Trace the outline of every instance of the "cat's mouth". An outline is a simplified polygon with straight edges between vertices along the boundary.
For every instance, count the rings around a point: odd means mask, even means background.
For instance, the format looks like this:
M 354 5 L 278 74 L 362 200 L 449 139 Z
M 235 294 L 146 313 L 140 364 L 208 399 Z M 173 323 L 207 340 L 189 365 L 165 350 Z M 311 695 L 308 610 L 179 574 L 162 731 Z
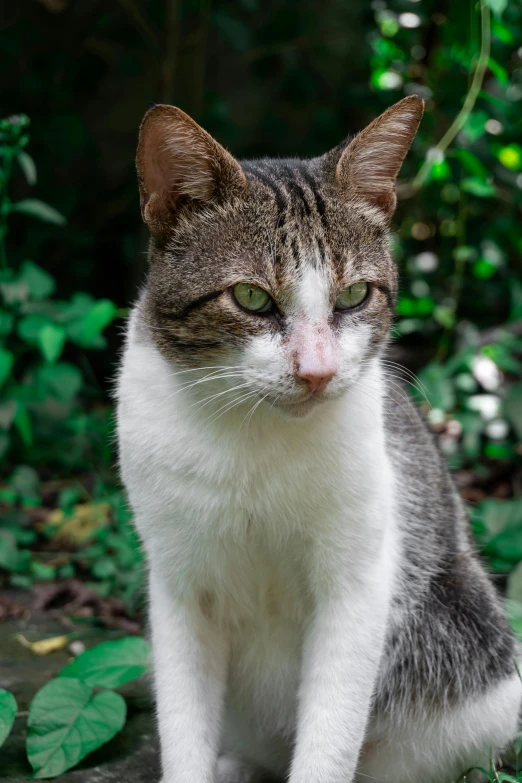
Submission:
M 310 394 L 309 396 L 301 400 L 295 401 L 282 401 L 278 402 L 273 406 L 278 408 L 282 413 L 292 418 L 300 418 L 305 416 L 309 413 L 319 404 L 324 400 L 319 395 Z

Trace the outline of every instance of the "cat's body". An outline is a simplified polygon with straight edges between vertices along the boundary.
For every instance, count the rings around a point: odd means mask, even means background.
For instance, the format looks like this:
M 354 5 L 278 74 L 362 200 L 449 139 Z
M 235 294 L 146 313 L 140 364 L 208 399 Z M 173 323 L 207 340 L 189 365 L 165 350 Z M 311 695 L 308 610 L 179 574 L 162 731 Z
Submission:
M 395 273 L 384 246 L 385 228 L 379 210 L 390 212 L 389 193 L 365 211 L 352 199 L 346 234 L 352 278 L 374 281 L 363 312 L 360 304 L 331 318 L 329 289 L 346 273 L 346 258 L 334 274 L 323 258 L 334 258 L 343 234 L 341 210 L 331 189 L 313 192 L 321 168 L 300 161 L 246 164 L 248 200 L 184 214 L 169 238 L 165 206 L 146 194 L 143 212 L 161 241 L 153 241 L 150 281 L 132 316 L 119 383 L 118 421 L 122 471 L 150 565 L 150 605 L 164 783 L 249 783 L 263 771 L 295 783 L 335 783 L 371 779 L 388 783 L 448 783 L 472 765 L 482 765 L 515 735 L 522 690 L 514 668 L 515 645 L 495 593 L 470 547 L 465 512 L 429 432 L 390 374 L 383 352 L 393 304 Z M 278 312 L 268 318 L 238 313 L 227 288 L 242 279 L 260 281 L 273 274 L 263 286 L 280 292 Z M 255 262 L 248 274 L 235 271 L 245 247 Z M 238 172 L 224 156 L 218 169 L 229 185 Z M 295 383 L 308 385 L 309 397 L 295 402 Z M 365 237 L 369 243 L 365 260 L 355 257 Z M 142 171 L 142 192 L 154 191 Z M 222 269 L 211 262 L 228 254 Z M 184 267 L 172 271 L 179 252 Z M 183 124 L 185 136 L 197 131 Z M 191 147 L 206 142 L 197 135 Z

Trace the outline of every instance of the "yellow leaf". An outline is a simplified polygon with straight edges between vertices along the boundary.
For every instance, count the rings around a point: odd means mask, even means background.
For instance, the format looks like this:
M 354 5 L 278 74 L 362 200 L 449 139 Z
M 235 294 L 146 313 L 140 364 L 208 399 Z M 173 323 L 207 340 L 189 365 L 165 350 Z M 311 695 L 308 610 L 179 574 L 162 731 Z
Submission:
M 72 515 L 67 515 L 60 509 L 53 511 L 46 519 L 45 528 L 54 528 L 53 539 L 66 544 L 75 544 L 84 543 L 91 538 L 95 532 L 107 526 L 109 521 L 111 508 L 109 504 L 102 502 L 98 503 L 75 504 Z
M 33 642 L 28 641 L 22 634 L 16 634 L 15 638 L 25 647 L 35 654 L 38 655 L 46 655 L 64 649 L 68 643 L 68 637 L 64 635 L 44 639 Z

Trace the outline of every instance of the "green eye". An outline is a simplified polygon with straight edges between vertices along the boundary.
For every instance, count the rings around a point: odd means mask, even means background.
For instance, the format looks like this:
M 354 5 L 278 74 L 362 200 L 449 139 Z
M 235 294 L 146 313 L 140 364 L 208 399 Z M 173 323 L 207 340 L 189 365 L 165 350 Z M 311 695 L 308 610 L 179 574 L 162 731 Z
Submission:
M 236 300 L 242 307 L 250 311 L 258 313 L 265 313 L 271 311 L 273 307 L 273 301 L 269 294 L 263 289 L 257 286 L 246 283 L 240 283 L 233 287 L 233 293 Z
M 347 310 L 355 307 L 363 302 L 367 296 L 368 292 L 368 284 L 365 282 L 358 282 L 342 291 L 335 303 L 335 308 L 338 310 Z

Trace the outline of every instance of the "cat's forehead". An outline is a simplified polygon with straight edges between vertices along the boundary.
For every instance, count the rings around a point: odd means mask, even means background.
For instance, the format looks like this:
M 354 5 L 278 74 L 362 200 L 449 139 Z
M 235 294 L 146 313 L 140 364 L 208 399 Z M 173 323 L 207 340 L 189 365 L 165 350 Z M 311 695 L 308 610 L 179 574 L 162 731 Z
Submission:
M 246 194 L 219 207 L 200 210 L 179 223 L 164 258 L 173 260 L 163 270 L 162 277 L 175 278 L 175 296 L 184 298 L 193 291 L 224 289 L 240 281 L 251 282 L 267 289 L 286 305 L 298 292 L 320 293 L 322 299 L 331 298 L 336 290 L 359 281 L 387 281 L 394 272 L 388 249 L 387 226 L 369 210 L 362 209 L 358 204 L 345 204 L 314 160 L 265 160 L 241 162 L 247 178 Z
M 246 220 L 252 227 L 252 235 L 260 238 L 260 245 L 267 243 L 269 252 L 264 252 L 265 259 L 269 257 L 277 282 L 283 283 L 286 278 L 304 275 L 306 266 L 318 270 L 321 277 L 334 283 L 359 274 L 379 277 L 389 274 L 388 225 L 379 211 L 357 202 L 345 205 L 334 187 L 326 179 L 317 161 L 293 160 L 253 160 L 242 164 L 247 175 L 250 193 Z

